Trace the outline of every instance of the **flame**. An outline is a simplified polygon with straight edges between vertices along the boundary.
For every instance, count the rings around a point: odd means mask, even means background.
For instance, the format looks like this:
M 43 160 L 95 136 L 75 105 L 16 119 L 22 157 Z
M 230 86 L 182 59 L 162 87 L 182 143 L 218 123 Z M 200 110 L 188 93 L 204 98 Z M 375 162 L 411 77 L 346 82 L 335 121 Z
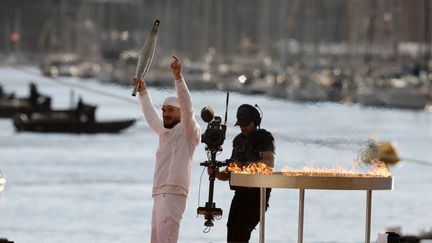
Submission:
M 299 170 L 296 170 L 289 167 L 285 167 L 281 170 L 283 174 L 291 176 L 326 176 L 349 177 L 390 177 L 391 174 L 387 166 L 384 162 L 376 160 L 372 160 L 372 164 L 367 172 L 363 172 L 359 167 L 360 165 L 364 165 L 364 163 L 353 161 L 351 169 L 347 169 L 343 166 L 339 164 L 331 168 L 316 168 L 312 165 L 306 166 Z M 246 166 L 239 166 L 235 163 L 230 163 L 227 167 L 228 172 L 243 174 L 252 174 L 269 175 L 273 174 L 273 168 L 269 167 L 264 163 L 260 162 L 255 163 L 251 163 Z
M 373 164 L 371 169 L 369 170 L 368 175 L 375 176 L 386 177 L 390 177 L 391 175 L 391 173 L 388 168 L 386 164 L 386 163 L 376 160 L 375 161 Z
M 389 177 L 392 175 L 388 169 L 387 165 L 383 162 L 377 160 L 373 160 L 372 167 L 364 174 L 358 167 L 360 163 L 355 161 L 352 164 L 352 168 L 349 170 L 345 169 L 342 165 L 337 165 L 332 168 L 316 168 L 312 165 L 310 166 L 306 166 L 300 170 L 295 170 L 289 167 L 284 167 L 281 172 L 286 175 L 295 176 L 305 176 L 303 175 L 312 176 L 328 176 L 351 177 Z
M 273 172 L 273 168 L 269 167 L 264 163 L 260 162 L 256 163 L 250 163 L 249 165 L 240 167 L 235 163 L 229 163 L 228 168 L 227 166 L 227 171 L 230 172 L 242 174 L 252 174 L 271 175 Z

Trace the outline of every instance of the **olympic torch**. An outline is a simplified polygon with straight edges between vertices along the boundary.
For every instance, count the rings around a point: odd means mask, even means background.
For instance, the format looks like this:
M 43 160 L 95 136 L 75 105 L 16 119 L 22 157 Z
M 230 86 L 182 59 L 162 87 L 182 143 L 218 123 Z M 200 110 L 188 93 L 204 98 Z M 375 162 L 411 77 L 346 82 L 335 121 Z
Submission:
M 150 67 L 156 47 L 158 30 L 160 21 L 156 20 L 150 33 L 142 48 L 137 64 L 135 76 L 135 79 L 138 79 L 143 80 L 143 79 L 145 75 L 148 71 Z M 139 86 L 138 82 L 134 87 L 132 94 L 132 96 L 136 96 L 137 91 L 139 87 Z

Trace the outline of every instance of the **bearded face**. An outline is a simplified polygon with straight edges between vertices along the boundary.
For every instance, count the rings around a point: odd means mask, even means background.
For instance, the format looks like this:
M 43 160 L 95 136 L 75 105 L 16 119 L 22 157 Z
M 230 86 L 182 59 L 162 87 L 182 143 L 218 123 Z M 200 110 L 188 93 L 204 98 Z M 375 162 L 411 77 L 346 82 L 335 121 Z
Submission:
M 164 127 L 168 129 L 171 129 L 181 121 L 181 117 L 180 108 L 173 106 L 167 105 L 162 107 L 162 111 Z

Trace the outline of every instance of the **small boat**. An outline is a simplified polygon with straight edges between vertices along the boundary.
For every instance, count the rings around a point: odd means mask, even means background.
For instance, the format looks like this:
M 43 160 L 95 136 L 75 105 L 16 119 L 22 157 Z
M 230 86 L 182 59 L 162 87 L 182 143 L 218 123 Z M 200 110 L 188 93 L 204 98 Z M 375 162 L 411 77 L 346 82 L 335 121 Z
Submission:
M 29 114 L 25 114 L 23 113 L 15 116 L 13 121 L 16 131 L 20 132 L 24 131 L 46 133 L 73 133 L 78 134 L 117 133 L 133 125 L 137 121 L 134 119 L 99 122 L 95 120 L 95 115 L 96 107 L 91 105 L 85 104 L 80 99 L 76 108 L 68 110 L 53 110 L 42 112 L 33 112 Z
M 28 97 L 24 98 L 18 98 L 13 94 L 2 96 L 0 100 L 0 118 L 9 118 L 14 116 L 15 114 L 20 113 L 28 114 L 35 111 L 39 112 L 43 111 L 47 111 L 51 109 L 51 98 L 47 96 L 43 95 L 39 93 L 35 84 L 30 82 L 30 93 Z
M 4 189 L 4 187 L 6 183 L 6 179 L 5 179 L 3 174 L 0 170 L 0 191 L 1 193 Z

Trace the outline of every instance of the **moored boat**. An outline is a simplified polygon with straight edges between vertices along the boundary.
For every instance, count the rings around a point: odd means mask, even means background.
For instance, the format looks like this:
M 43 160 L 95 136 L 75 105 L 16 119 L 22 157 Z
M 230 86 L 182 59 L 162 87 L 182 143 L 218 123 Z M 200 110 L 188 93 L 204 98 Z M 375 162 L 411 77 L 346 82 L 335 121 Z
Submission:
M 33 112 L 29 114 L 20 114 L 14 117 L 14 124 L 16 131 L 20 132 L 25 131 L 30 132 L 53 133 L 74 133 L 78 134 L 83 133 L 87 134 L 106 133 L 117 133 L 133 125 L 137 121 L 134 119 L 121 120 L 98 122 L 95 118 L 96 107 L 91 105 L 85 104 L 80 100 L 76 108 L 68 110 L 54 110 L 42 112 Z

